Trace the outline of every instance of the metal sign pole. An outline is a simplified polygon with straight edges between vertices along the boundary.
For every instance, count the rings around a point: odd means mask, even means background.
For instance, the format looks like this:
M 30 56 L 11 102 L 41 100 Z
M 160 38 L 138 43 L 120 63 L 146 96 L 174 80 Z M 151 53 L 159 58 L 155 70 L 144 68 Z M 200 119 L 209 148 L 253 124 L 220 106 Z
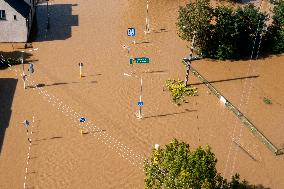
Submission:
M 147 0 L 146 11 L 146 23 L 145 30 L 146 28 L 145 33 L 149 33 L 150 31 L 149 16 L 149 10 L 148 12 L 149 6 L 149 1 Z
M 82 78 L 82 71 L 83 63 L 79 63 L 79 68 L 80 78 Z
M 141 83 L 140 92 L 140 96 L 139 100 L 141 100 L 138 102 L 142 102 L 142 87 L 143 83 L 142 76 L 141 77 L 141 81 L 140 79 Z M 141 119 L 142 119 L 142 105 L 140 105 L 139 108 L 138 118 Z
M 22 68 L 22 72 L 24 76 L 24 51 L 20 51 L 22 52 L 21 60 Z

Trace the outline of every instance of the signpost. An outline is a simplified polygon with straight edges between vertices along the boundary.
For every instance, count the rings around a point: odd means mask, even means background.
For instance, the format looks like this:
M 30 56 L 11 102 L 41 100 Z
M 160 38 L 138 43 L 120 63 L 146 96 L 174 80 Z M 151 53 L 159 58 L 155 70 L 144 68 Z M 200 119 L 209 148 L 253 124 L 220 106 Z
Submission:
M 144 104 L 142 100 L 142 87 L 143 81 L 141 76 L 140 82 L 141 80 L 140 94 L 139 102 L 138 103 L 139 109 L 137 117 L 138 119 L 142 119 L 142 107 Z
M 29 64 L 29 69 L 28 70 L 31 76 L 32 72 L 33 74 L 34 72 L 33 64 Z
M 31 143 L 31 140 L 28 135 L 28 127 L 30 124 L 28 120 L 25 120 L 22 122 L 25 127 L 27 131 L 27 137 L 29 142 Z
M 136 35 L 136 31 L 135 28 L 128 28 L 127 33 L 128 36 L 133 37 Z
M 133 62 L 135 62 L 135 59 L 131 58 L 129 60 L 129 64 L 132 65 L 133 65 Z
M 24 87 L 25 90 L 26 88 L 26 80 L 27 74 L 26 76 L 24 72 L 22 75 L 22 76 Z
M 144 106 L 144 102 L 139 101 L 138 104 L 139 108 L 140 107 Z
M 79 121 L 81 122 L 79 123 L 83 123 L 86 122 L 86 118 L 82 117 L 81 117 Z
M 150 61 L 150 59 L 146 57 L 142 57 L 140 58 L 136 58 L 134 59 L 137 64 L 149 63 Z
M 78 66 L 79 64 L 80 74 L 80 78 L 82 78 L 82 71 L 83 63 L 79 63 Z
M 83 123 L 86 122 L 86 118 L 82 117 L 81 117 L 79 121 L 81 122 L 79 123 Z M 80 131 L 81 136 L 83 136 L 84 132 L 83 128 L 81 128 Z

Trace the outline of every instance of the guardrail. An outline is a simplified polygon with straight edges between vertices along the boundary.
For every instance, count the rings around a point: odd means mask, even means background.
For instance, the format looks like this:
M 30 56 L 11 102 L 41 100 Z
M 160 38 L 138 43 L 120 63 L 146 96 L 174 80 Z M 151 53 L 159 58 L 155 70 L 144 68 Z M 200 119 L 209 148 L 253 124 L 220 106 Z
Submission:
M 226 101 L 224 102 L 227 108 L 233 112 L 245 126 L 249 129 L 251 133 L 261 141 L 274 155 L 279 155 L 284 154 L 284 149 L 279 149 L 254 126 L 243 113 L 239 110 L 218 91 L 214 86 L 210 83 L 195 69 L 191 66 L 190 70 L 193 74 L 195 76 L 203 83 L 207 86 L 212 93 L 220 99 L 222 99 Z

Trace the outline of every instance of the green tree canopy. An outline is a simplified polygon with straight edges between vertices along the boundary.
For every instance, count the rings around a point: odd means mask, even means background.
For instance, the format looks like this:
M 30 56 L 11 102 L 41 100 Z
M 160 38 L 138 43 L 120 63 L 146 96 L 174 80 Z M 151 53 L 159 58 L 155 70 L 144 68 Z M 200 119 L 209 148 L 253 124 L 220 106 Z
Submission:
M 229 182 L 218 173 L 216 167 L 217 160 L 209 145 L 204 148 L 200 147 L 191 151 L 189 145 L 184 142 L 180 142 L 176 139 L 174 139 L 163 148 L 159 147 L 158 149 L 152 149 L 152 156 L 144 162 L 144 170 L 146 175 L 145 182 L 145 187 L 148 189 L 174 189 L 172 188 L 179 189 L 251 189 L 256 186 L 250 185 L 245 181 L 241 182 L 238 174 L 234 175 L 231 181 Z
M 207 43 L 210 38 L 211 26 L 210 22 L 211 22 L 213 14 L 213 10 L 210 5 L 208 0 L 199 0 L 195 2 L 191 2 L 184 7 L 180 7 L 178 20 L 177 25 L 179 29 L 178 34 L 181 38 L 181 39 L 189 41 L 192 39 L 194 31 L 195 33 L 196 31 L 196 43 L 201 49 L 206 48 Z
M 263 30 L 266 28 L 265 23 L 267 19 L 267 15 L 261 12 L 252 5 L 247 5 L 233 9 L 232 7 L 218 6 L 215 8 L 211 7 L 208 0 L 197 0 L 196 2 L 192 2 L 183 7 L 180 8 L 177 24 L 179 35 L 182 39 L 189 41 L 192 39 L 193 33 L 195 31 L 197 32 L 196 45 L 204 57 L 219 59 L 232 59 L 249 58 L 253 51 L 257 52 Z
M 266 52 L 281 53 L 283 53 L 284 51 L 284 1 L 282 0 L 281 0 L 276 3 L 273 9 L 273 23 L 269 27 L 264 39 L 265 47 Z

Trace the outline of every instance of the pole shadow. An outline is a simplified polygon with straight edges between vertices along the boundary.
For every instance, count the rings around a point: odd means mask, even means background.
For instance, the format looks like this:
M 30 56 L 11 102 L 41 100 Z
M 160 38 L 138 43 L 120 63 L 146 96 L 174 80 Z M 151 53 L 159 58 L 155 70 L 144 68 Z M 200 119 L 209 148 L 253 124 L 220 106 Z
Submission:
M 62 82 L 56 82 L 58 83 L 48 84 L 40 83 L 35 86 L 27 86 L 27 88 L 36 88 L 37 87 L 38 88 L 51 86 L 64 85 L 68 84 L 70 83 Z
M 209 81 L 210 84 L 215 83 L 223 82 L 230 81 L 238 80 L 249 79 L 254 79 L 259 77 L 259 75 L 256 75 L 252 76 L 242 77 L 227 79 L 221 80 Z M 201 85 L 205 83 L 201 82 L 203 83 L 198 82 L 200 83 L 195 83 L 189 85 Z
M 195 112 L 198 110 L 194 110 L 184 109 L 186 110 L 182 112 L 172 113 L 162 114 L 150 116 L 146 116 L 142 118 L 144 119 L 151 118 L 164 117 L 173 115 L 177 115 L 191 112 Z
M 12 111 L 12 109 L 11 109 L 16 87 L 18 81 L 17 79 L 7 78 L 0 78 L 0 153 L 1 155 L 2 147 L 6 130 L 6 128 L 8 128 L 11 117 Z

